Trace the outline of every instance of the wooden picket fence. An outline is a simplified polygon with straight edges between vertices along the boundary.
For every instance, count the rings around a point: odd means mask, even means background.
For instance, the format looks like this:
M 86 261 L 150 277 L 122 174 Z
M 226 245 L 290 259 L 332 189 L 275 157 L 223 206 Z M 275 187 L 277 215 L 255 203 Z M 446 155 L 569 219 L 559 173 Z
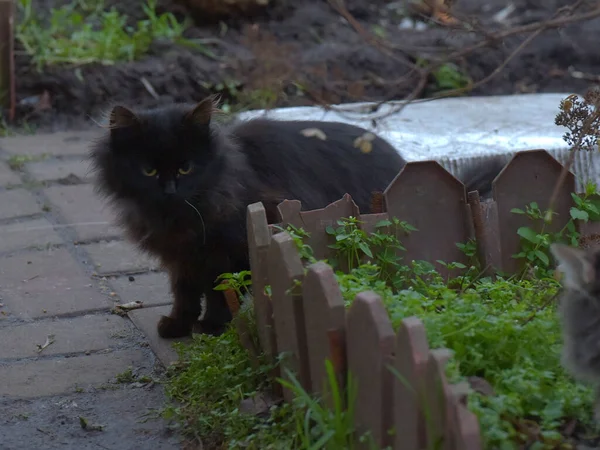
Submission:
M 333 270 L 323 262 L 304 267 L 292 238 L 287 232 L 277 232 L 272 224 L 268 224 L 264 207 L 260 202 L 248 206 L 247 224 L 255 313 L 262 351 L 270 358 L 285 353 L 281 367 L 291 370 L 307 392 L 323 395 L 327 402 L 325 359 L 332 361 L 338 381 L 343 387 L 349 371 L 358 385 L 355 419 L 358 435 L 368 431 L 378 446 L 406 450 L 437 448 L 457 450 L 483 448 L 478 421 L 464 404 L 468 386 L 449 384 L 444 374 L 445 363 L 452 354 L 446 349 L 430 349 L 422 322 L 417 317 L 405 318 L 395 334 L 380 297 L 372 292 L 360 293 L 347 311 Z M 279 207 L 281 226 L 294 225 L 311 233 L 308 242 L 318 260 L 328 258 L 333 250 L 328 247 L 332 240 L 325 230 L 339 219 L 351 216 L 359 218 L 365 231 L 372 231 L 376 223 L 384 219 L 396 217 L 416 227 L 418 231 L 399 237 L 406 249 L 402 254 L 404 261 L 418 260 L 468 263 L 455 244 L 476 237 L 482 267 L 510 273 L 519 269 L 519 262 L 510 256 L 518 252 L 520 244 L 516 230 L 521 226 L 532 226 L 528 218 L 510 212 L 512 208 L 523 208 L 533 200 L 544 210 L 563 166 L 543 149 L 516 153 L 493 183 L 493 199 L 484 201 L 475 193 L 467 193 L 463 184 L 436 162 L 430 161 L 408 163 L 383 194 L 384 211 L 361 215 L 351 198 L 347 196 L 321 210 L 301 211 L 300 201 L 284 201 Z M 558 230 L 568 222 L 575 177 L 569 172 L 554 209 L 558 213 L 549 228 Z M 283 389 L 283 398 L 289 401 L 293 393 Z M 266 285 L 271 287 L 270 298 L 265 291 Z M 363 443 L 357 443 L 358 448 L 369 448 Z M 276 374 L 286 378 L 286 370 Z

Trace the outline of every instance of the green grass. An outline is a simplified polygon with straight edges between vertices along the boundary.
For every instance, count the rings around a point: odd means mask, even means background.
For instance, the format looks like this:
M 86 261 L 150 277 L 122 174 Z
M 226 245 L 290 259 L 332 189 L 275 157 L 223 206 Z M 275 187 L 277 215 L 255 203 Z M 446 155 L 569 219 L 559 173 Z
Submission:
M 234 327 L 219 337 L 195 335 L 191 344 L 175 344 L 181 362 L 179 368 L 170 370 L 166 391 L 173 402 L 163 412 L 163 416 L 180 425 L 184 434 L 191 436 L 200 436 L 206 448 L 288 449 L 293 448 L 295 422 L 293 406 L 285 404 L 271 406 L 266 418 L 259 417 L 241 412 L 239 408 L 242 401 L 269 389 L 268 372 L 270 367 L 264 363 L 257 369 L 253 368 L 245 349 L 240 344 Z
M 11 170 L 18 171 L 22 170 L 24 166 L 28 163 L 33 162 L 42 161 L 50 156 L 46 154 L 40 155 L 13 155 L 8 158 L 7 162 Z
M 156 14 L 156 0 L 148 0 L 140 5 L 145 14 L 145 19 L 139 21 L 133 26 L 128 25 L 128 18 L 113 8 L 106 10 L 103 0 L 77 0 L 59 8 L 52 9 L 47 20 L 41 18 L 34 10 L 32 0 L 18 0 L 20 19 L 17 25 L 16 36 L 32 59 L 35 66 L 40 70 L 47 66 L 60 64 L 79 65 L 92 63 L 111 64 L 136 60 L 147 53 L 153 41 L 157 39 L 165 40 L 192 47 L 207 54 L 213 55 L 201 42 L 185 39 L 182 35 L 191 23 L 187 21 L 179 22 L 172 13 Z

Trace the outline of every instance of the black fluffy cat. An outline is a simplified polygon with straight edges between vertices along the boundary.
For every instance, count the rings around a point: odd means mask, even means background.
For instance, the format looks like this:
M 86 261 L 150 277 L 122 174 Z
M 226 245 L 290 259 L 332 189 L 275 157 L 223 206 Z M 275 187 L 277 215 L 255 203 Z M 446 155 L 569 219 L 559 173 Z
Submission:
M 246 222 L 246 205 L 260 201 L 264 203 L 270 224 L 277 221 L 277 205 L 285 199 L 299 199 L 304 209 L 321 208 L 349 193 L 362 211 L 369 211 L 372 191 L 383 191 L 406 163 L 391 145 L 381 138 L 373 139 L 371 151 L 366 153 L 353 144 L 367 130 L 342 123 L 303 121 L 278 121 L 257 119 L 220 127 L 211 120 L 215 107 L 210 97 L 194 106 L 174 105 L 158 109 L 133 111 L 119 105 L 110 112 L 110 132 L 92 148 L 91 157 L 98 176 L 98 190 L 113 202 L 120 214 L 120 221 L 129 236 L 141 249 L 159 257 L 169 274 L 174 303 L 170 315 L 159 320 L 158 331 L 163 338 L 189 335 L 201 312 L 201 296 L 205 294 L 207 310 L 200 325 L 203 333 L 220 333 L 231 317 L 222 293 L 213 290 L 216 278 L 222 273 L 248 269 Z M 303 130 L 319 129 L 317 134 Z

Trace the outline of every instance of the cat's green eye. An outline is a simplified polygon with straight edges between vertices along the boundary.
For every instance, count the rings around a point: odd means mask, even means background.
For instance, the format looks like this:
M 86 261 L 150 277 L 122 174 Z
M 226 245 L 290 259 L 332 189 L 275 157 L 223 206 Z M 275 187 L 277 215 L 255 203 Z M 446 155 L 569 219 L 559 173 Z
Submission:
M 143 167 L 142 170 L 142 172 L 145 176 L 152 177 L 157 175 L 157 170 L 152 168 L 147 167 Z
M 193 167 L 191 162 L 185 162 L 178 170 L 179 174 L 184 175 L 191 173 Z

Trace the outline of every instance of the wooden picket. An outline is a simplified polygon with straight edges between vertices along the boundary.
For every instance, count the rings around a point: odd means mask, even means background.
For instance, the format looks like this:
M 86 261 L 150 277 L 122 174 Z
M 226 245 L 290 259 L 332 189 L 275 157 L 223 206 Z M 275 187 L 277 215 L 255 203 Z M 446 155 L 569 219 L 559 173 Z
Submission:
M 509 273 L 513 273 L 519 270 L 519 261 L 512 256 L 520 251 L 520 236 L 515 232 L 522 226 L 533 226 L 531 219 L 525 216 L 512 213 L 513 208 L 523 209 L 532 202 L 537 202 L 541 210 L 545 211 L 549 206 L 549 199 L 562 170 L 563 166 L 545 150 L 534 150 L 525 152 L 517 152 L 493 184 L 493 196 L 496 210 L 494 223 L 485 224 L 497 237 L 501 251 L 500 264 L 496 269 Z M 573 203 L 571 195 L 575 188 L 575 182 L 573 174 L 569 173 L 562 187 L 554 209 L 556 213 L 551 223 L 545 225 L 547 231 L 559 231 L 569 219 L 569 210 Z
M 308 357 L 306 342 L 306 332 L 301 287 L 304 277 L 304 269 L 294 242 L 291 236 L 287 233 L 281 233 L 273 236 L 269 251 L 269 264 L 268 271 L 272 294 L 272 305 L 278 351 L 285 355 L 281 366 L 297 375 L 298 380 L 306 391 L 311 391 Z M 286 400 L 292 400 L 292 392 L 286 388 L 283 395 Z M 282 374 L 283 379 L 288 379 L 288 375 L 285 369 Z
M 443 168 L 439 163 L 432 161 L 408 162 L 384 192 L 386 208 L 388 215 L 407 222 L 419 230 L 408 235 L 397 235 L 407 250 L 401 255 L 407 263 L 413 260 L 424 260 L 434 263 L 438 260 L 449 262 L 467 262 L 465 256 L 455 244 L 464 243 L 472 236 L 472 229 L 464 185 Z M 440 271 L 445 273 L 445 268 L 438 265 Z
M 424 400 L 424 390 L 422 383 L 427 366 L 429 355 L 429 347 L 424 326 L 418 318 L 411 317 L 403 320 L 397 333 L 395 347 L 395 368 L 397 372 L 394 383 L 395 421 L 395 448 L 410 450 L 419 450 L 426 448 L 425 417 L 423 412 Z
M 391 365 L 393 361 L 394 332 L 380 297 L 372 292 L 364 292 L 357 295 L 347 314 L 346 325 L 348 369 L 356 381 L 358 389 L 355 417 L 358 432 L 357 437 L 366 432 L 370 432 L 373 440 L 380 447 L 384 447 L 390 444 L 390 431 L 393 425 L 392 416 L 392 373 L 387 366 Z M 369 448 L 368 440 L 358 447 Z
M 336 332 L 342 339 L 341 345 L 345 344 L 343 337 L 345 330 L 345 309 L 342 295 L 333 271 L 330 266 L 321 261 L 308 267 L 303 287 L 303 303 L 305 317 L 310 319 L 306 321 L 306 329 L 308 356 L 310 365 L 311 381 L 313 392 L 321 395 L 328 404 L 331 400 L 326 391 L 327 379 L 324 362 L 328 360 L 332 361 L 337 357 L 333 354 L 334 349 L 330 344 L 330 338 L 331 332 Z M 339 374 L 338 383 L 343 389 L 345 381 L 343 374 Z
M 281 226 L 285 227 L 290 224 L 298 228 L 302 228 L 310 234 L 310 236 L 306 243 L 313 249 L 314 255 L 317 259 L 327 259 L 334 251 L 327 246 L 332 242 L 331 238 L 326 231 L 327 227 L 331 226 L 336 227 L 339 219 L 359 216 L 359 208 L 347 193 L 343 198 L 333 203 L 322 209 L 307 211 L 301 211 L 301 202 L 296 200 L 285 200 L 278 207 L 281 218 Z
M 255 203 L 248 206 L 247 211 L 247 226 L 249 253 L 253 290 L 255 317 L 260 343 L 267 358 L 272 362 L 277 354 L 273 320 L 273 312 L 270 298 L 266 294 L 265 289 L 268 283 L 268 257 L 271 233 L 268 227 L 265 209 L 261 203 Z
M 15 0 L 0 0 L 0 109 L 6 109 L 8 120 L 13 121 L 15 117 L 16 99 L 15 80 L 15 71 L 14 40 L 16 23 Z
M 248 206 L 248 241 L 255 302 L 255 309 L 261 345 L 268 356 L 284 353 L 282 368 L 292 370 L 306 391 L 322 396 L 331 407 L 324 360 L 332 361 L 338 383 L 343 390 L 349 374 L 356 382 L 358 391 L 355 408 L 356 438 L 367 431 L 376 445 L 405 450 L 436 448 L 451 450 L 481 450 L 483 445 L 477 417 L 465 406 L 469 384 L 450 385 L 443 372 L 451 353 L 445 349 L 430 349 L 422 322 L 416 317 L 403 318 L 395 334 L 380 297 L 371 291 L 358 294 L 350 307 L 346 308 L 332 268 L 323 261 L 304 267 L 292 237 L 274 224 L 268 224 L 264 207 L 258 203 Z M 335 226 L 338 219 L 353 216 L 358 217 L 364 230 L 370 234 L 380 220 L 397 218 L 416 227 L 420 231 L 398 236 L 407 249 L 403 260 L 464 261 L 464 257 L 455 244 L 476 236 L 479 247 L 479 257 L 483 265 L 513 273 L 520 268 L 513 257 L 520 245 L 516 230 L 521 226 L 532 226 L 529 219 L 511 212 L 512 207 L 522 209 L 533 200 L 544 210 L 562 166 L 545 151 L 518 152 L 493 183 L 493 199 L 480 199 L 477 193 L 469 193 L 468 202 L 464 186 L 435 162 L 408 163 L 384 193 L 385 212 L 379 206 L 373 214 L 359 215 L 358 208 L 348 195 L 320 210 L 302 211 L 300 202 L 288 199 L 278 206 L 282 227 L 291 224 L 310 232 L 309 244 L 318 260 L 332 256 L 332 237 L 326 233 L 327 226 Z M 555 206 L 555 219 L 548 229 L 553 230 L 562 227 L 568 218 L 575 178 L 570 173 Z M 285 400 L 292 400 L 291 391 L 284 390 Z M 358 448 L 368 448 L 368 442 L 358 443 Z M 269 285 L 271 289 L 271 298 L 264 291 Z

